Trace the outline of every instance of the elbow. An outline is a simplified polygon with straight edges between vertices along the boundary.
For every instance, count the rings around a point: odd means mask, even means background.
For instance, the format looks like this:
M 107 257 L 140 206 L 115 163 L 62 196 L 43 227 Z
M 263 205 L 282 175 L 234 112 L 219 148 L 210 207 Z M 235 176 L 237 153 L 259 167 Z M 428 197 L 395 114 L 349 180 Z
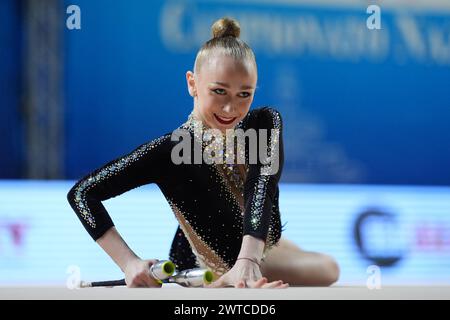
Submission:
M 264 108 L 265 110 L 265 116 L 274 124 L 274 128 L 282 129 L 283 119 L 281 114 L 279 110 L 274 107 L 270 106 L 268 106 Z
M 72 187 L 67 194 L 66 196 L 67 200 L 69 203 L 69 204 L 73 203 L 74 197 L 74 191 Z
M 68 192 L 66 196 L 67 200 L 72 207 L 75 203 L 75 196 L 76 190 L 78 183 L 76 183 Z

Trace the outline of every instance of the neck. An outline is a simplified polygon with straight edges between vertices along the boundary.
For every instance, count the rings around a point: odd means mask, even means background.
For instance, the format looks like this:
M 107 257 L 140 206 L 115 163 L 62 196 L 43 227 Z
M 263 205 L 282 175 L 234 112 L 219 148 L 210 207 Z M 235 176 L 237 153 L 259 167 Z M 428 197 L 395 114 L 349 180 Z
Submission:
M 195 107 L 190 114 L 187 122 L 186 123 L 190 129 L 193 133 L 196 140 L 200 142 L 204 149 L 207 147 L 211 148 L 217 152 L 219 152 L 219 157 L 224 157 L 221 155 L 225 154 L 224 162 L 228 162 L 227 158 L 230 156 L 237 157 L 237 152 L 241 152 L 240 157 L 245 160 L 245 149 L 239 149 L 240 151 L 236 150 L 236 147 L 233 139 L 230 140 L 233 145 L 233 152 L 228 155 L 227 140 L 226 133 L 221 131 L 222 135 L 221 143 L 217 139 L 213 139 L 214 133 L 208 132 L 209 129 L 211 129 L 206 123 L 202 121 L 200 116 L 196 112 Z M 233 160 L 230 161 L 234 164 Z

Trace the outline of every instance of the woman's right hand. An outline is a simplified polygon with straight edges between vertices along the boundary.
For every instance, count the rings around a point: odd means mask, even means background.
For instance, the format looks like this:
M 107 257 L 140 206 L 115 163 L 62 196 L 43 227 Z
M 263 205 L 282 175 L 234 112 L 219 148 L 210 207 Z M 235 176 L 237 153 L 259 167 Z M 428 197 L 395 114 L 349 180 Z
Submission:
M 126 266 L 124 271 L 125 275 L 125 280 L 127 287 L 131 288 L 154 287 L 161 287 L 162 285 L 150 275 L 150 267 L 159 261 L 155 259 L 144 260 L 137 258 L 128 262 Z

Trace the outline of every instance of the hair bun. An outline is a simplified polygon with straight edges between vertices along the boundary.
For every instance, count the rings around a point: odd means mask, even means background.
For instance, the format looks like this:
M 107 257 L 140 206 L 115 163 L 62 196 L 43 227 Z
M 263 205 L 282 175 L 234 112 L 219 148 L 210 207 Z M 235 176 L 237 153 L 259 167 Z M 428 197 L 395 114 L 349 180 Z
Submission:
M 240 34 L 240 27 L 239 23 L 235 20 L 231 18 L 221 18 L 214 23 L 211 28 L 213 38 L 220 38 L 230 36 L 237 38 L 239 38 Z

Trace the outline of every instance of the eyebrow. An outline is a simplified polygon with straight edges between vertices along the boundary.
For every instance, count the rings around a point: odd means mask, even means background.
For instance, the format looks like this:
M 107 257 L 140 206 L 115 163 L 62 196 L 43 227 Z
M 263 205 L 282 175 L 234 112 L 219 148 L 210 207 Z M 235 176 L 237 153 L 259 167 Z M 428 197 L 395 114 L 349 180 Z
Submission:
M 227 83 L 219 82 L 213 82 L 210 84 L 215 84 L 220 85 L 227 88 L 231 88 L 230 87 Z M 242 87 L 241 85 L 241 90 L 254 89 L 252 86 L 247 85 L 243 85 Z

